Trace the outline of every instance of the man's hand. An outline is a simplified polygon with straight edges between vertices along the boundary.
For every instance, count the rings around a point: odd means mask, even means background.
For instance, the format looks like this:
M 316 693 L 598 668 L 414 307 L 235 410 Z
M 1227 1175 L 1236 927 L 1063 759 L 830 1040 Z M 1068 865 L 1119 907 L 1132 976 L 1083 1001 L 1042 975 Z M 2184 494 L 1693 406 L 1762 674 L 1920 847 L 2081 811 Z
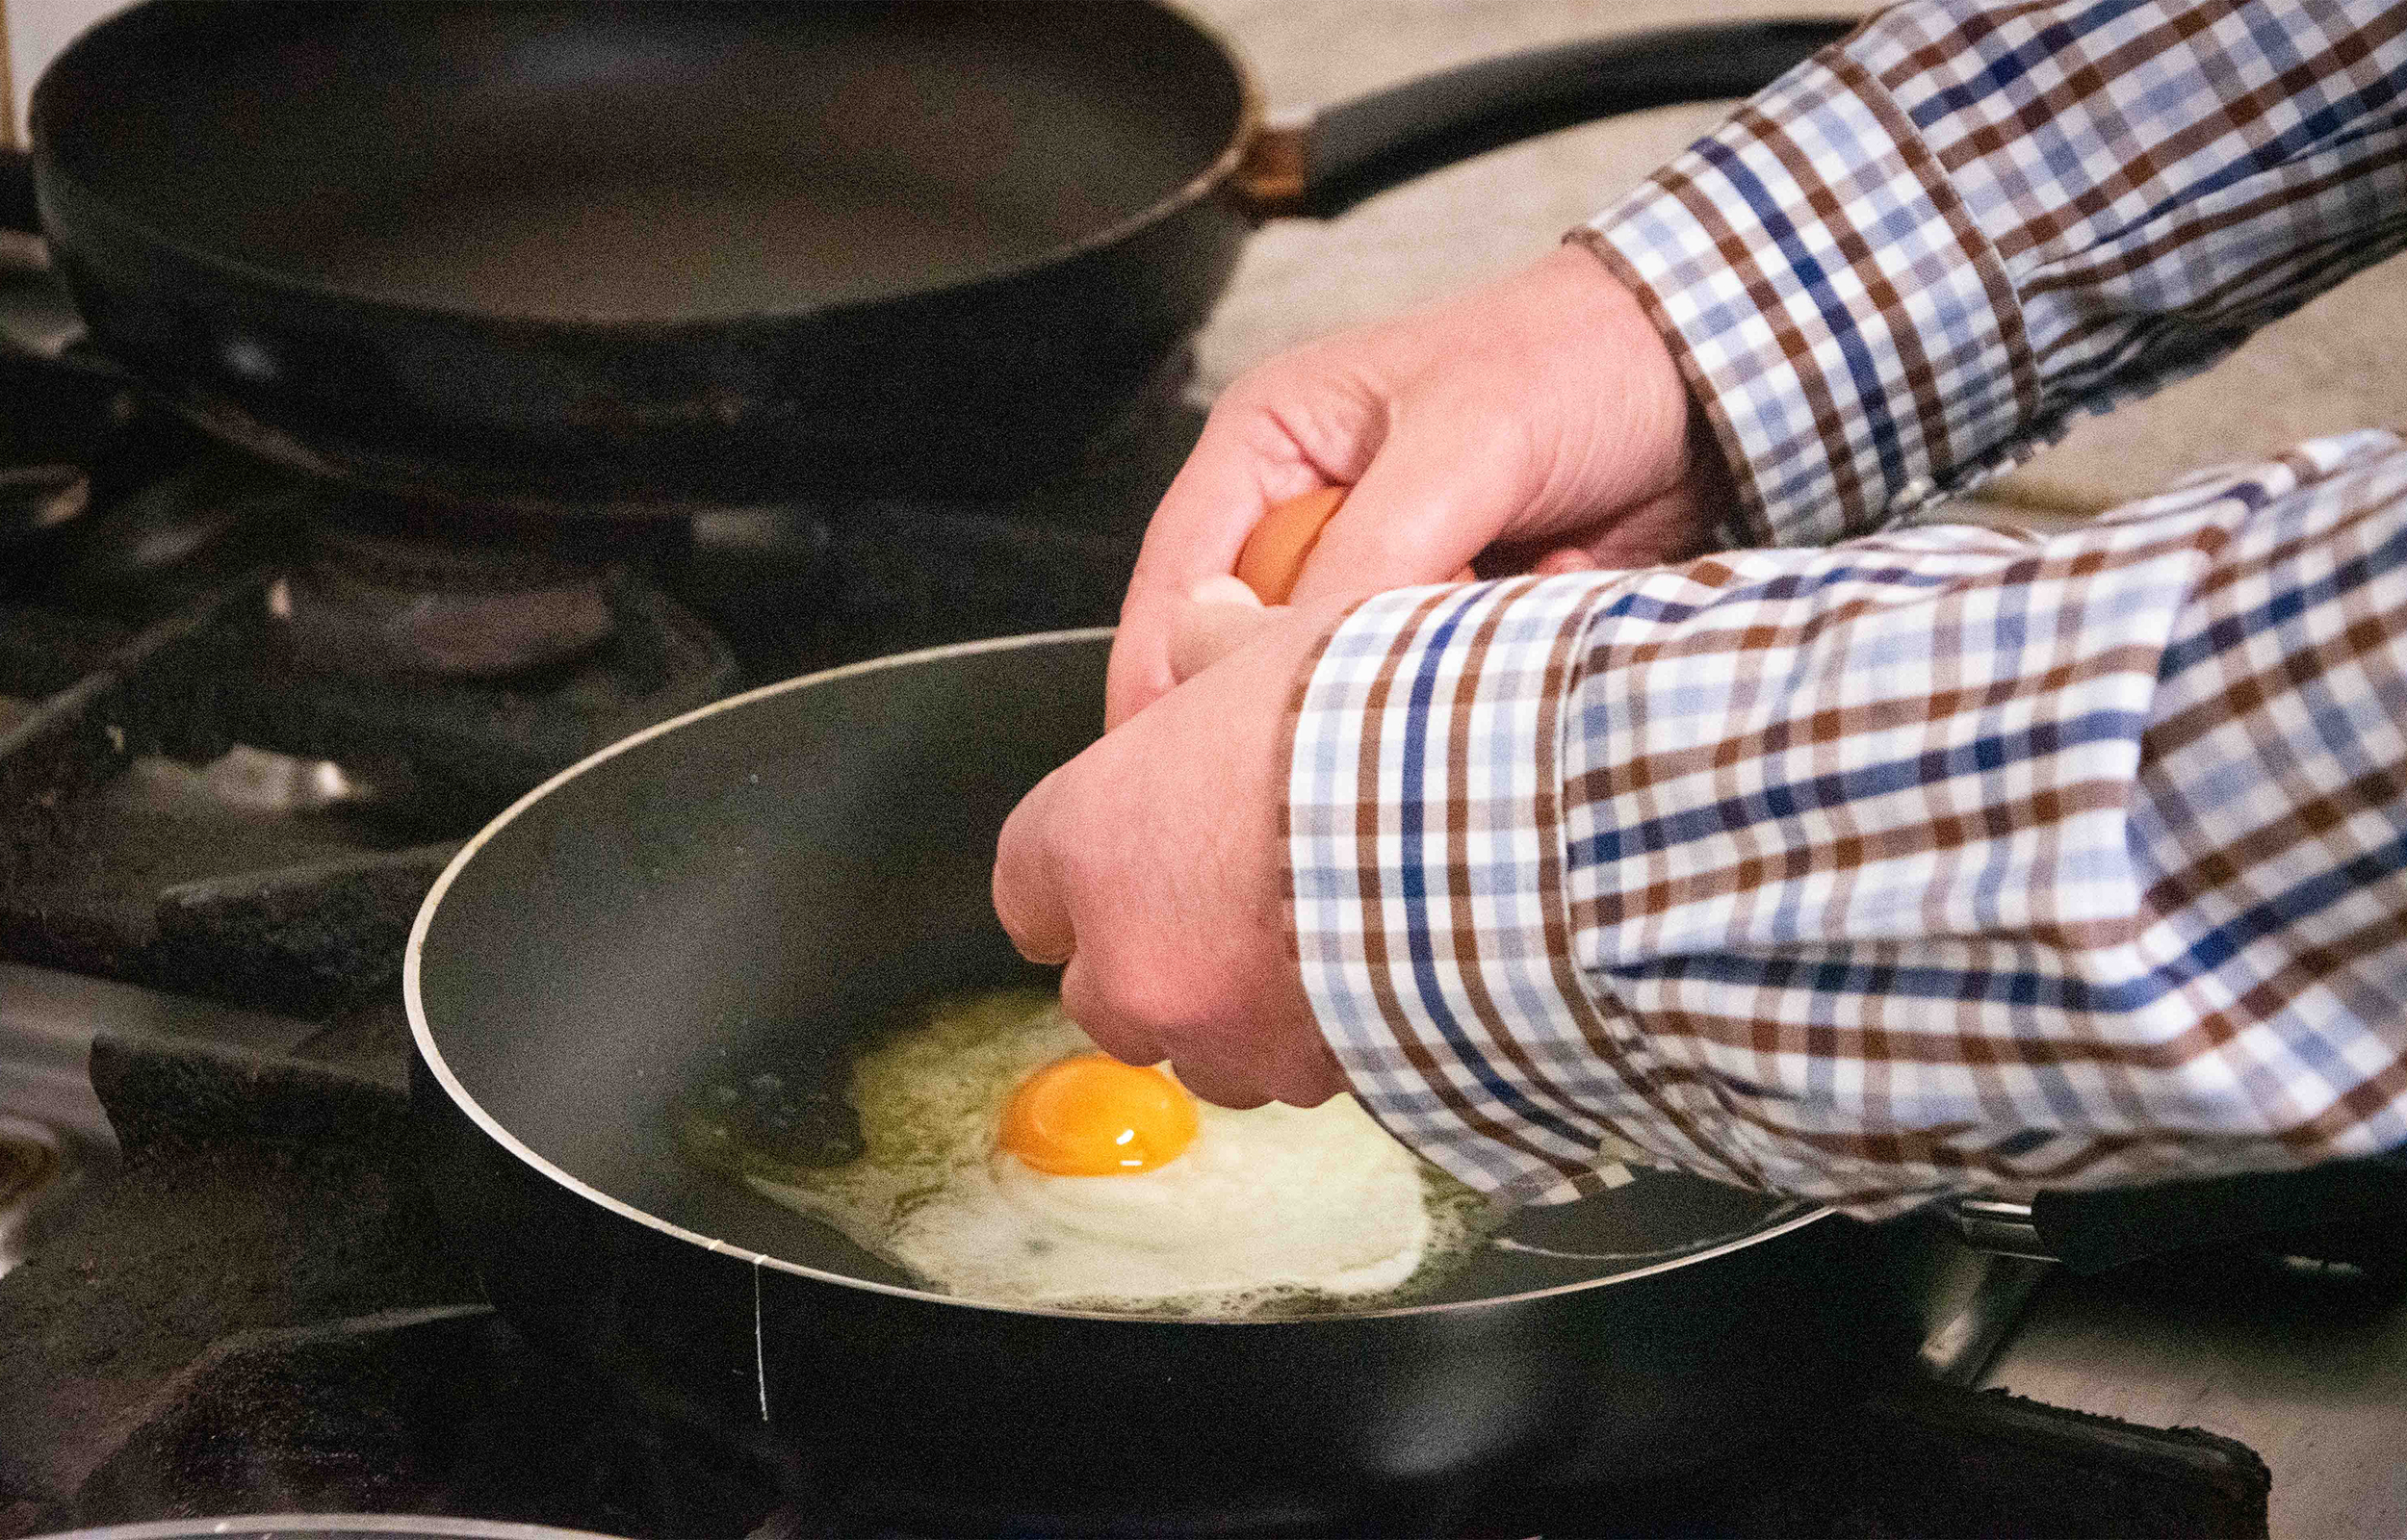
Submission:
M 1196 1092 L 1223 1105 L 1316 1104 L 1345 1086 L 1312 1017 L 1290 947 L 1281 831 L 1286 781 L 1284 708 L 1319 637 L 1349 601 L 1388 587 L 1447 579 L 1477 554 L 1542 571 L 1653 564 L 1695 550 L 1721 482 L 1713 450 L 1695 451 L 1689 398 L 1669 354 L 1634 299 L 1589 251 L 1565 247 L 1515 275 L 1440 305 L 1297 349 L 1250 373 L 1228 391 L 1150 526 L 1111 658 L 1106 737 L 1037 786 L 1002 832 L 995 876 L 996 910 L 1023 955 L 1065 963 L 1064 1007 L 1108 1052 L 1135 1064 L 1169 1060 Z M 1328 484 L 1353 489 L 1320 536 L 1287 606 L 1256 609 L 1229 575 L 1248 533 L 1271 504 Z
M 1299 607 L 1420 582 L 1444 581 L 1480 552 L 1495 547 L 1504 566 L 1549 571 L 1656 564 L 1699 549 L 1710 504 L 1723 495 L 1717 451 L 1692 443 L 1690 398 L 1669 351 L 1633 298 L 1591 252 L 1566 245 L 1515 275 L 1412 314 L 1300 347 L 1251 372 L 1223 394 L 1195 449 L 1152 518 L 1123 611 L 1110 667 L 1106 723 L 1118 727 L 1171 688 L 1173 617 L 1199 580 L 1230 573 L 1248 532 L 1271 504 L 1328 484 L 1351 486 L 1348 501 L 1324 530 L 1293 596 Z
M 1281 825 L 1287 779 L 1284 722 L 1289 694 L 1339 605 L 1326 603 L 1257 611 L 1213 637 L 1185 637 L 1180 650 L 1197 677 L 1048 777 L 1013 812 L 1000 836 L 994 884 L 995 908 L 1017 947 L 1034 961 L 1064 962 L 1063 1007 L 1108 1053 L 1133 1064 L 1170 1061 L 1185 1085 L 1211 1102 L 1243 1108 L 1273 1100 L 1310 1107 L 1346 1087 L 1317 1029 L 1290 947 Z M 1188 631 L 1201 612 L 1182 603 L 1171 612 Z

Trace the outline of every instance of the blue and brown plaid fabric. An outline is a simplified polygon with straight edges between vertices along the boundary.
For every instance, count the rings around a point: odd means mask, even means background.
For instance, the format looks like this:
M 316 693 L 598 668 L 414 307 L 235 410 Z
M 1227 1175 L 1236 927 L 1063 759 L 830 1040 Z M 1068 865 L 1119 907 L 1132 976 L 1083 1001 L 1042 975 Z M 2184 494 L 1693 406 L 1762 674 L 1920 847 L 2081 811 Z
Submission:
M 1648 300 L 1740 471 L 1750 538 L 1788 541 L 1654 570 L 1406 590 L 1364 603 L 1337 627 L 1297 698 L 1287 822 L 1296 944 L 1317 1014 L 1365 1105 L 1415 1147 L 1484 1190 L 1576 1191 L 1614 1160 L 1648 1159 L 1879 1214 L 1943 1192 L 2284 1166 L 2407 1143 L 2407 448 L 2386 432 L 2317 441 L 2276 462 L 2230 469 L 2044 542 L 1942 526 L 1812 543 L 1884 524 L 2045 443 L 2067 416 L 2156 385 L 2407 239 L 2407 7 L 2105 4 L 1901 7 L 1767 92 L 1596 224 L 1591 242 Z
M 2052 443 L 2074 414 L 2099 411 L 2215 361 L 2249 333 L 2407 241 L 2407 8 L 2380 0 L 2213 3 L 1951 4 L 1898 6 L 1778 83 L 1579 233 L 1639 295 L 1675 349 L 1734 469 L 1745 504 L 1727 538 L 1736 545 L 1826 543 L 1912 514 Z

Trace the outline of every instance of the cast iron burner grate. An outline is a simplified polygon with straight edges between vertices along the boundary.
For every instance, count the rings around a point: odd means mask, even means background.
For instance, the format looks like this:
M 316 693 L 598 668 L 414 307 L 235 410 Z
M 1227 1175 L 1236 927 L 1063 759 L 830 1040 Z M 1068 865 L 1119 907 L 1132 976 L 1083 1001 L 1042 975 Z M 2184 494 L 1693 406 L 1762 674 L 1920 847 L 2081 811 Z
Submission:
M 500 680 L 394 680 L 319 668 L 272 614 L 264 574 L 214 587 L 98 658 L 73 682 L 50 689 L 60 653 L 41 611 L 0 617 L 0 693 L 38 699 L 0 737 L 0 806 L 13 811 L 0 844 L 0 950 L 16 959 L 300 1014 L 323 1014 L 390 976 L 412 912 L 453 845 L 430 834 L 463 834 L 546 776 L 635 729 L 728 693 L 738 677 L 727 647 L 672 600 L 636 586 L 618 591 L 618 628 L 588 656 L 545 674 Z M 255 808 L 213 805 L 173 769 L 216 765 L 240 747 L 272 750 L 323 770 L 335 793 L 315 814 L 271 818 Z M 347 816 L 344 792 L 368 805 L 362 817 Z
M 389 992 L 415 907 L 463 836 L 552 774 L 632 732 L 748 685 L 909 648 L 1113 619 L 1146 517 L 1202 424 L 1175 368 L 1081 463 L 1011 504 L 896 502 L 714 511 L 673 525 L 511 526 L 303 484 L 247 462 L 120 397 L 88 401 L 93 421 L 64 449 L 91 461 L 89 497 L 41 524 L 0 528 L 0 956 L 317 1019 L 342 1018 Z M 493 636 L 537 659 L 491 677 L 439 677 L 394 641 L 420 599 L 443 615 L 431 652 Z M 516 631 L 521 603 L 564 618 L 573 633 L 549 654 L 540 612 Z M 258 782 L 299 783 L 272 800 Z
M 1183 398 L 1183 357 L 1082 460 L 1011 503 L 897 501 L 705 511 L 667 525 L 608 527 L 570 521 L 531 528 L 301 483 L 217 446 L 117 391 L 94 391 L 73 423 L 20 445 L 0 433 L 0 459 L 81 477 L 74 498 L 0 496 L 0 956 L 319 1019 L 343 1018 L 389 991 L 414 909 L 461 838 L 555 772 L 637 729 L 751 684 L 915 647 L 1112 621 L 1147 517 L 1202 426 L 1202 412 Z M 29 421 L 2 377 L 0 428 Z M 410 619 L 421 601 L 441 617 L 427 628 Z M 482 662 L 441 676 L 461 652 Z

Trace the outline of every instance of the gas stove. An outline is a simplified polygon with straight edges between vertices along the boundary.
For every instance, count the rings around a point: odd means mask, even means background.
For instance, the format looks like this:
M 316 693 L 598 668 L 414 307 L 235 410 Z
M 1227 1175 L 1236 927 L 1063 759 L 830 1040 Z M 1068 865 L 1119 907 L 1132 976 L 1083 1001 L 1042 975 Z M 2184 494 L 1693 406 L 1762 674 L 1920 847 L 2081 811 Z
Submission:
M 36 244 L 18 239 L 0 252 L 0 1536 L 174 1517 L 276 1511 L 401 1512 L 540 1523 L 631 1536 L 1112 1532 L 1135 1521 L 1077 1507 L 932 1510 L 911 1490 L 834 1488 L 795 1450 L 734 1440 L 585 1365 L 551 1357 L 496 1317 L 428 1215 L 403 1126 L 409 1047 L 396 986 L 402 938 L 426 887 L 480 823 L 550 775 L 634 730 L 757 682 L 925 645 L 1111 621 L 1149 513 L 1203 424 L 1180 365 L 1076 463 L 1012 501 L 879 501 L 697 509 L 674 521 L 626 525 L 363 494 L 254 462 L 166 415 L 80 347 Z M 1410 1513 L 1345 1507 L 1179 1515 L 1195 1533 L 2259 1535 L 2266 1531 L 2267 1471 L 2247 1448 L 2206 1432 L 2118 1423 L 1960 1386 L 1876 1384 L 1845 1418 L 1667 1483 L 1416 1494 Z M 2367 1280 L 2288 1279 L 2321 1303 L 2366 1299 Z

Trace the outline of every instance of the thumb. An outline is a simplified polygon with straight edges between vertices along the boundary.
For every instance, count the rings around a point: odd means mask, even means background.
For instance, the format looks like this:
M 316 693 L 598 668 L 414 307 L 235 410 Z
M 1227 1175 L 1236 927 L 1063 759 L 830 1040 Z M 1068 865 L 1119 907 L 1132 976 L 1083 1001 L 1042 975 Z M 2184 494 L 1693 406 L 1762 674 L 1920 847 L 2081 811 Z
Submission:
M 1169 618 L 1169 659 L 1174 680 L 1182 683 L 1244 645 L 1267 624 L 1287 612 L 1285 606 L 1265 606 L 1248 584 L 1235 577 L 1224 575 L 1203 579 L 1176 603 Z
M 1299 604 L 1398 587 L 1463 579 L 1472 558 L 1527 516 L 1535 493 L 1514 464 L 1520 448 L 1491 442 L 1464 444 L 1454 434 L 1411 434 L 1394 431 L 1324 527 L 1295 584 L 1292 601 Z

